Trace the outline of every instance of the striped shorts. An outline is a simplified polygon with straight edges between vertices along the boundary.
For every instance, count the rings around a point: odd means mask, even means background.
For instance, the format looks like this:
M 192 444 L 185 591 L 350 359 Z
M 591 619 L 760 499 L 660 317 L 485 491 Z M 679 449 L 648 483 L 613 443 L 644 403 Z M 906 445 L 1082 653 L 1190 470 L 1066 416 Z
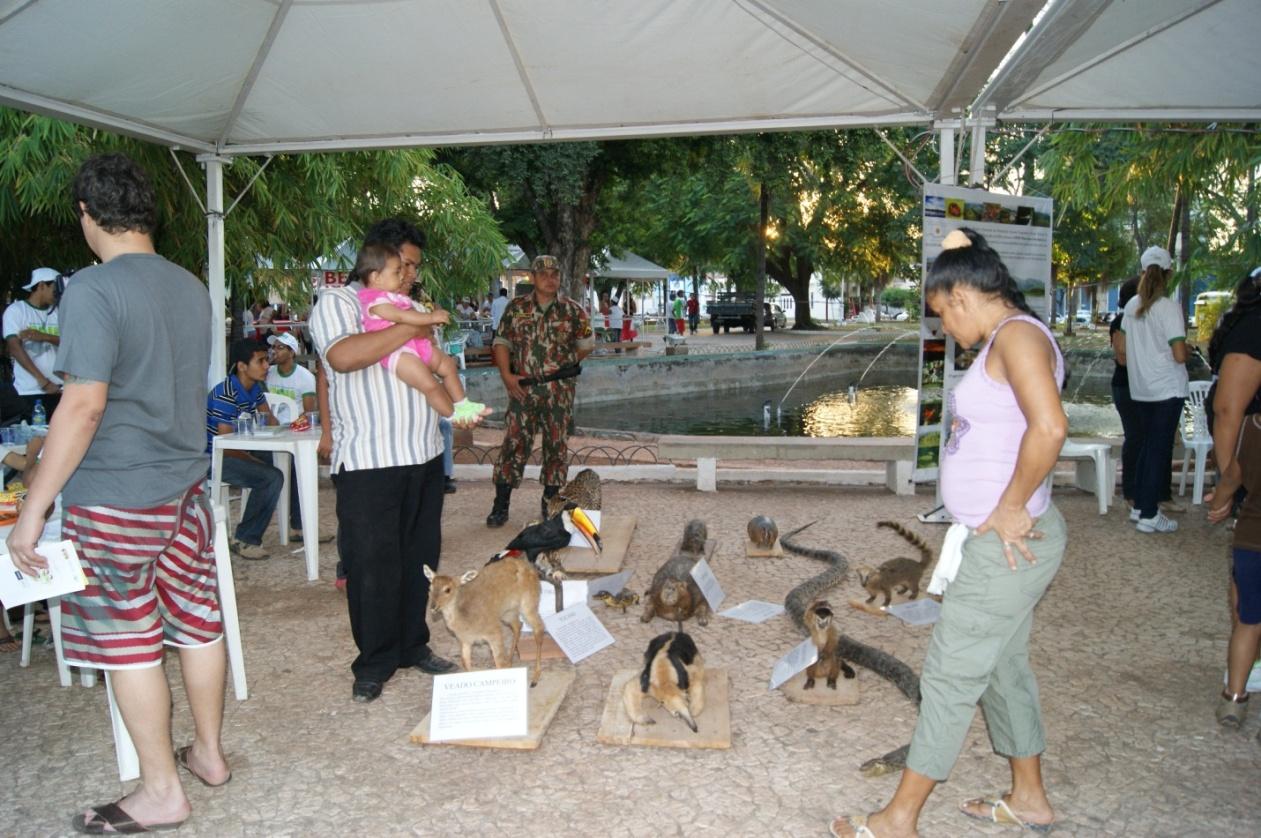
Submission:
M 216 642 L 222 633 L 214 555 L 214 521 L 210 505 L 200 488 L 149 509 L 123 509 L 105 506 L 66 506 L 62 534 L 74 544 L 87 579 L 85 590 L 62 598 L 62 634 L 66 661 L 72 665 L 105 669 L 144 668 L 161 664 L 164 643 L 178 647 L 196 647 Z

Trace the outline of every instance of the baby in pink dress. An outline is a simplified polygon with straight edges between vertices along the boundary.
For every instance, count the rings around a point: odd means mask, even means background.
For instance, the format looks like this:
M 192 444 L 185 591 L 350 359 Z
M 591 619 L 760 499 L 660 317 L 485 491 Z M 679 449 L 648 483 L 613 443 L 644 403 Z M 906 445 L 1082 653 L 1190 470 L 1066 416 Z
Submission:
M 459 377 L 457 363 L 430 339 L 417 336 L 379 361 L 385 368 L 405 383 L 422 393 L 433 410 L 460 426 L 472 426 L 492 412 L 484 404 L 468 401 Z M 381 331 L 397 323 L 419 326 L 443 325 L 450 320 L 446 311 L 427 312 L 420 310 L 412 300 L 398 292 L 402 286 L 402 262 L 395 250 L 382 245 L 366 245 L 359 254 L 353 275 L 364 285 L 357 292 L 363 315 L 363 327 L 367 332 Z

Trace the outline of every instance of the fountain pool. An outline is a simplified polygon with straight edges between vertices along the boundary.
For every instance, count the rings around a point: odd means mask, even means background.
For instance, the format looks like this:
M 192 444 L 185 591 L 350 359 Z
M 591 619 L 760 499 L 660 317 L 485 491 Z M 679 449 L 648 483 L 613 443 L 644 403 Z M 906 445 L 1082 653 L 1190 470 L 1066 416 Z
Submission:
M 912 436 L 915 428 L 916 389 L 905 384 L 905 376 L 871 373 L 850 399 L 850 387 L 857 379 L 817 381 L 797 386 L 776 419 L 774 400 L 780 391 L 779 386 L 706 393 L 691 397 L 679 393 L 577 407 L 576 424 L 583 428 L 668 434 L 754 436 L 761 435 L 829 437 Z M 1064 403 L 1072 436 L 1121 436 L 1120 420 L 1108 398 L 1079 396 L 1077 401 Z M 769 424 L 764 421 L 764 403 L 770 398 Z

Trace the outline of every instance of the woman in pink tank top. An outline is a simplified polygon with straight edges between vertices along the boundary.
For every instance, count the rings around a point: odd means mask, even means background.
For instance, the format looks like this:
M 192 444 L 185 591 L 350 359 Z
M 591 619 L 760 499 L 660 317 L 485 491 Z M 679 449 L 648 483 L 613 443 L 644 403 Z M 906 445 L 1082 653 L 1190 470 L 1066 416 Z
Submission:
M 1051 502 L 1048 479 L 1067 433 L 1067 421 L 1060 400 L 1064 363 L 1055 339 L 1030 308 L 997 253 L 976 232 L 964 227 L 947 235 L 923 287 L 926 304 L 941 317 L 942 327 L 962 346 L 982 345 L 980 352 L 949 400 L 950 428 L 940 474 L 944 506 L 967 531 L 957 574 L 947 588 L 923 666 L 919 717 L 899 786 L 887 807 L 871 815 L 837 818 L 830 827 L 836 836 L 902 836 L 915 834 L 920 812 L 937 783 L 946 780 L 962 748 L 978 702 L 982 705 L 994 750 L 1009 760 L 1012 778 L 1010 793 L 962 801 L 961 814 L 983 821 L 1014 824 L 1046 832 L 1056 819 L 1042 782 L 1040 756 L 1045 748 L 1037 686 L 1027 658 L 1032 612 L 1058 570 L 1067 541 L 1063 518 Z

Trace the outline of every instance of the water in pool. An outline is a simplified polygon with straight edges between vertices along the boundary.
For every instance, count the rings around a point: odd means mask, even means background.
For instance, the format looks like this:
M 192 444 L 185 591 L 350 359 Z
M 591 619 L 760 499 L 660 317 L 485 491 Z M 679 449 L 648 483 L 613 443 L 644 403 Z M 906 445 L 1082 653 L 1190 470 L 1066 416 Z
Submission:
M 850 382 L 824 381 L 798 385 L 776 417 L 776 406 L 787 385 L 771 388 L 772 392 L 749 390 L 702 394 L 692 397 L 678 394 L 578 407 L 576 421 L 578 427 L 666 434 L 755 436 L 760 435 L 835 437 L 911 436 L 914 432 L 917 395 L 915 388 L 891 382 L 887 375 L 882 382 L 874 373 L 850 396 Z M 1078 396 L 1078 401 L 1064 403 L 1072 436 L 1121 436 L 1119 417 L 1109 399 Z M 769 424 L 763 406 L 769 400 Z

